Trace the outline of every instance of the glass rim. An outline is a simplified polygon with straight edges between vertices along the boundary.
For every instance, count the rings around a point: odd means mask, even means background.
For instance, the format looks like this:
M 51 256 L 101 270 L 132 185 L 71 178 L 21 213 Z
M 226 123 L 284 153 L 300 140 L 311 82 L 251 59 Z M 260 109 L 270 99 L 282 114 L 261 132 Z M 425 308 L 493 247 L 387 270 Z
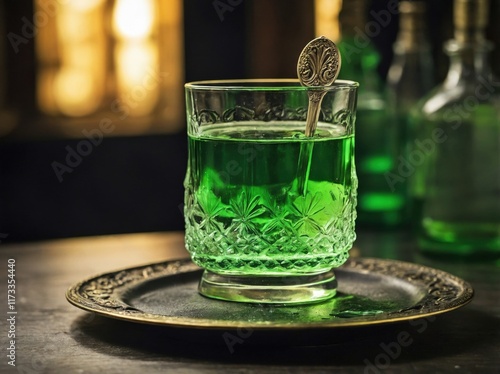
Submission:
M 310 87 L 302 86 L 298 78 L 280 78 L 276 79 L 272 78 L 266 78 L 264 79 L 233 79 L 211 80 L 202 80 L 185 83 L 184 87 L 187 89 L 198 90 L 223 91 L 228 90 L 251 91 L 284 91 L 288 90 L 293 91 L 323 90 L 328 91 L 335 91 L 345 89 L 354 89 L 359 87 L 359 83 L 351 80 L 344 80 L 340 79 L 335 81 L 331 86 L 320 86 Z

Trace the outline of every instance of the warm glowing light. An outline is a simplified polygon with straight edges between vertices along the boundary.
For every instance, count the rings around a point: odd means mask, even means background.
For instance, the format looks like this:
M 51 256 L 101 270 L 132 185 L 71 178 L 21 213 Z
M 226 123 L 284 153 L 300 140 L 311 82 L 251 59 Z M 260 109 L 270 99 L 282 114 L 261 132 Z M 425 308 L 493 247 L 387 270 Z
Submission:
M 86 13 L 71 11 L 72 9 L 68 7 L 63 7 L 59 13 L 56 22 L 58 39 L 65 44 L 73 44 L 82 41 L 91 40 L 95 35 L 97 31 L 100 31 L 98 24 L 98 20 L 96 17 L 92 17 L 92 13 Z
M 56 56 L 47 59 L 46 71 L 41 70 L 39 74 L 39 83 L 42 89 L 39 95 L 39 105 L 46 113 L 61 114 L 76 117 L 92 114 L 99 106 L 104 94 L 105 64 L 106 48 L 104 30 L 100 20 L 104 12 L 104 0 L 67 0 L 64 5 L 59 5 L 54 27 Z
M 75 47 L 68 47 L 61 50 L 61 59 L 64 65 L 82 69 L 96 71 L 100 68 L 96 61 L 102 61 L 105 52 L 96 47 L 96 43 L 82 43 Z
M 340 40 L 340 30 L 338 18 L 341 8 L 342 0 L 315 0 L 315 31 L 316 35 L 322 35 L 336 42 Z
M 160 83 L 154 75 L 158 76 L 158 48 L 153 36 L 154 16 L 155 12 L 153 0 L 117 0 L 114 10 L 113 19 L 115 36 L 118 40 L 115 50 L 117 92 L 120 102 L 127 107 L 127 111 L 130 116 L 137 117 L 151 114 L 158 100 Z
M 92 10 L 96 8 L 102 4 L 104 0 L 70 0 L 65 2 L 65 5 L 72 7 L 75 10 L 81 12 L 86 12 Z
M 175 129 L 182 126 L 182 109 L 183 105 L 182 88 L 182 52 L 183 48 L 182 29 L 182 0 L 34 0 L 35 10 L 45 12 L 50 11 L 47 25 L 39 28 L 36 40 L 37 76 L 37 106 L 44 115 L 74 117 L 75 120 L 61 119 L 63 131 L 79 134 L 73 130 L 89 122 L 78 120 L 78 117 L 100 116 L 109 111 L 119 110 L 122 121 L 119 127 L 123 133 L 139 133 L 153 129 Z
M 141 39 L 146 38 L 151 35 L 153 27 L 155 10 L 153 0 L 117 0 L 114 10 L 113 19 L 113 25 L 116 36 L 128 39 Z
M 129 116 L 143 116 L 151 113 L 158 101 L 161 78 L 158 72 L 158 58 L 156 45 L 152 42 L 145 42 L 141 41 L 136 43 L 122 43 L 117 46 L 115 54 L 116 66 L 117 88 L 121 104 L 126 106 Z
M 54 81 L 54 94 L 55 102 L 61 113 L 71 116 L 82 116 L 92 113 L 98 107 L 99 100 L 96 94 L 96 86 L 91 73 L 83 69 L 71 68 L 62 68 L 57 74 Z
M 37 95 L 38 103 L 45 113 L 52 114 L 52 115 L 57 114 L 57 108 L 55 104 L 54 97 L 54 91 L 53 86 L 54 78 L 55 74 L 54 69 L 44 69 L 39 72 L 38 76 L 37 89 Z

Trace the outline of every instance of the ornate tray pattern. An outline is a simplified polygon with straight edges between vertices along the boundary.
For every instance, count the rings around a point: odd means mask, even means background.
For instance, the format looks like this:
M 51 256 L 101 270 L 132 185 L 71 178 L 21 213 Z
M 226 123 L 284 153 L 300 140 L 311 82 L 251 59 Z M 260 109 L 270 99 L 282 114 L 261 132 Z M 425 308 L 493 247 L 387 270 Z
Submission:
M 134 322 L 176 327 L 223 329 L 240 327 L 265 330 L 290 329 L 332 328 L 374 325 L 421 318 L 450 311 L 467 304 L 473 298 L 473 289 L 468 283 L 443 271 L 415 264 L 391 260 L 359 258 L 351 259 L 336 271 L 339 287 L 339 295 L 331 300 L 316 304 L 293 306 L 275 306 L 227 302 L 205 298 L 195 291 L 202 271 L 188 259 L 163 262 L 102 274 L 77 283 L 68 290 L 66 296 L 70 303 L 80 308 L 105 316 Z

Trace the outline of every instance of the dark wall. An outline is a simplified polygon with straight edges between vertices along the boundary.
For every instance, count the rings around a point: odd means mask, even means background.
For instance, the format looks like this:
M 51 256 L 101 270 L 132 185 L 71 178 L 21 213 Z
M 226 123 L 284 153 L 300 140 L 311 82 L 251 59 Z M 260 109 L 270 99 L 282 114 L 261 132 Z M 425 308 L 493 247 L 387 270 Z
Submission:
M 185 53 L 185 75 L 186 81 L 213 79 L 235 79 L 245 77 L 247 68 L 246 55 L 247 41 L 245 35 L 247 12 L 247 8 L 244 0 L 239 1 L 233 0 L 232 3 L 240 5 L 231 6 L 227 1 L 221 1 L 219 6 L 213 1 L 184 0 Z
M 106 138 L 69 173 L 64 173 L 62 183 L 53 169 L 53 162 L 63 162 L 71 149 L 76 149 L 81 139 L 55 138 L 51 140 L 0 139 L 0 241 L 31 240 L 60 237 L 150 231 L 177 230 L 184 228 L 181 210 L 183 195 L 182 184 L 187 158 L 185 133 L 177 134 Z M 265 30 L 273 30 L 268 14 L 262 13 L 271 2 L 233 1 L 220 0 L 229 7 L 217 8 L 214 1 L 184 0 L 185 41 L 185 80 L 242 78 L 253 75 L 256 71 L 250 62 L 273 58 L 273 55 L 249 56 L 254 51 L 265 50 L 272 54 L 272 48 L 258 48 L 268 42 Z M 29 42 L 16 54 L 7 45 L 8 65 L 9 104 L 18 110 L 23 120 L 29 122 L 34 100 L 34 42 Z M 429 0 L 428 24 L 437 68 L 438 81 L 443 78 L 447 65 L 447 59 L 442 52 L 442 42 L 452 36 L 451 21 L 452 0 Z M 304 4 L 313 4 L 312 0 L 275 1 L 274 17 L 280 17 L 279 26 L 286 29 L 285 18 L 298 22 L 304 21 L 301 30 L 313 37 L 310 19 L 312 11 L 304 11 Z M 373 41 L 382 54 L 381 75 L 385 76 L 392 57 L 392 44 L 396 36 L 398 19 L 396 15 Z M 31 2 L 6 0 L 2 2 L 6 16 L 3 30 L 18 32 L 22 24 L 20 19 L 31 14 Z M 282 50 L 293 43 L 288 32 L 278 36 L 267 34 Z M 500 36 L 498 21 L 491 23 L 487 34 L 498 46 Z M 500 13 L 500 2 L 493 0 L 490 18 L 495 21 Z M 371 8 L 377 13 L 386 6 L 384 1 L 374 0 Z M 493 58 L 499 62 L 498 47 Z M 255 27 L 264 28 L 256 34 Z M 493 63 L 494 68 L 498 69 L 499 63 Z
M 65 140 L 30 142 L 0 143 L 0 233 L 8 234 L 7 241 L 132 232 L 178 230 L 183 229 L 182 206 L 183 193 L 182 184 L 186 163 L 186 143 L 184 134 L 137 137 L 106 138 L 85 157 L 78 158 L 73 152 L 78 149 L 80 140 Z M 72 172 L 56 163 L 73 166 Z

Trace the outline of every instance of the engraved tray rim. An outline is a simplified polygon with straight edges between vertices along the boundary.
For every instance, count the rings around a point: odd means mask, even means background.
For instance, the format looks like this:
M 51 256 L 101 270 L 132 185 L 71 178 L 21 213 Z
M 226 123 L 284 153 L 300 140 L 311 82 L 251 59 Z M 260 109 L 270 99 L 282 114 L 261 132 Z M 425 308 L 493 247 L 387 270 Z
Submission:
M 388 259 L 368 258 L 350 258 L 340 269 L 351 272 L 358 276 L 369 275 L 379 275 L 401 280 L 426 291 L 426 295 L 411 307 L 398 311 L 345 319 L 341 318 L 316 322 L 306 322 L 268 323 L 260 321 L 234 321 L 194 318 L 180 315 L 172 316 L 148 313 L 129 305 L 125 299 L 127 291 L 164 277 L 168 280 L 171 276 L 187 273 L 198 272 L 202 270 L 188 258 L 147 264 L 94 275 L 71 286 L 66 293 L 66 298 L 69 303 L 81 309 L 106 317 L 137 323 L 195 329 L 211 329 L 248 328 L 260 330 L 325 329 L 380 325 L 423 318 L 452 311 L 468 304 L 473 299 L 474 291 L 469 283 L 458 277 L 441 270 L 414 263 Z M 304 307 L 314 305 L 305 303 Z

